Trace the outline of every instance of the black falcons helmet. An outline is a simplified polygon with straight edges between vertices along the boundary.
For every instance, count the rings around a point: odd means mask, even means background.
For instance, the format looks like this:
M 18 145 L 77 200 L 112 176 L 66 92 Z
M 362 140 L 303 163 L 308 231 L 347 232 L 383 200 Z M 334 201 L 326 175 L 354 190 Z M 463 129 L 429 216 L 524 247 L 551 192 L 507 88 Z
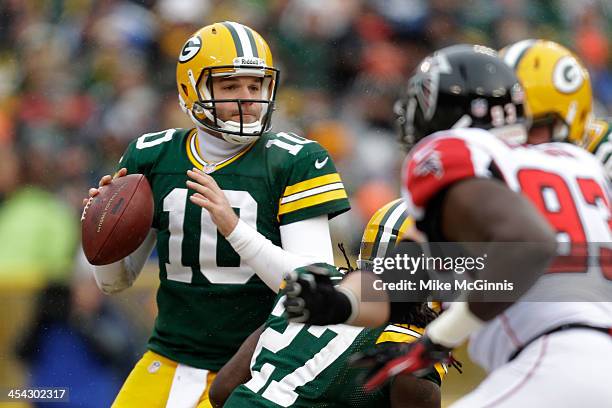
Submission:
M 483 46 L 462 44 L 444 48 L 425 58 L 419 65 L 411 78 L 403 96 L 396 102 L 395 109 L 398 119 L 401 141 L 409 147 L 431 133 L 452 128 L 474 127 L 488 129 L 507 141 L 522 143 L 526 140 L 526 121 L 523 104 L 524 93 L 514 72 L 497 55 L 496 51 Z

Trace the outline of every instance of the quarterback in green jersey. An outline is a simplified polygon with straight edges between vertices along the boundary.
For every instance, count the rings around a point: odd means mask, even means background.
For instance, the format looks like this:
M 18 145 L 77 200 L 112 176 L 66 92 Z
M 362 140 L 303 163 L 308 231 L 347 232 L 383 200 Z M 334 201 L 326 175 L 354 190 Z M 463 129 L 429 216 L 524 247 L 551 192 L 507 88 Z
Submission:
M 390 324 L 374 329 L 367 329 L 346 325 L 315 326 L 298 323 L 289 323 L 283 315 L 285 296 L 281 293 L 277 298 L 274 308 L 263 327 L 251 336 L 232 359 L 219 373 L 211 389 L 212 399 L 215 406 L 234 407 L 382 407 L 389 406 L 440 407 L 440 381 L 445 373 L 446 367 L 439 365 L 419 378 L 411 376 L 402 377 L 386 387 L 373 393 L 365 393 L 357 381 L 362 371 L 349 365 L 349 357 L 354 353 L 361 352 L 378 344 L 393 342 L 413 342 L 419 338 L 426 324 L 437 316 L 425 303 L 414 304 L 411 324 Z M 389 253 L 402 236 L 413 227 L 413 221 L 405 215 L 406 204 L 401 200 L 394 200 L 377 211 L 368 224 L 364 233 L 358 264 L 361 269 L 375 257 L 382 257 Z M 318 268 L 319 272 L 331 275 L 332 279 L 343 279 L 339 271 L 333 266 L 325 264 L 317 264 L 297 269 L 296 274 Z
M 180 105 L 195 124 L 194 129 L 171 129 L 143 135 L 132 142 L 120 160 L 115 178 L 132 173 L 144 173 L 152 188 L 155 210 L 151 232 L 139 249 L 116 264 L 93 268 L 100 289 L 107 293 L 117 292 L 131 286 L 154 247 L 158 252 L 160 285 L 157 294 L 158 314 L 147 352 L 129 376 L 114 403 L 113 407 L 209 407 L 208 390 L 216 372 L 231 358 L 249 334 L 264 323 L 271 310 L 284 273 L 314 262 L 333 262 L 328 219 L 348 210 L 349 204 L 342 182 L 328 153 L 318 144 L 291 133 L 270 131 L 278 77 L 268 45 L 258 33 L 246 26 L 231 21 L 204 26 L 187 40 L 178 58 L 177 81 Z M 99 185 L 109 184 L 111 176 L 104 176 Z M 97 194 L 97 189 L 91 189 L 90 196 Z

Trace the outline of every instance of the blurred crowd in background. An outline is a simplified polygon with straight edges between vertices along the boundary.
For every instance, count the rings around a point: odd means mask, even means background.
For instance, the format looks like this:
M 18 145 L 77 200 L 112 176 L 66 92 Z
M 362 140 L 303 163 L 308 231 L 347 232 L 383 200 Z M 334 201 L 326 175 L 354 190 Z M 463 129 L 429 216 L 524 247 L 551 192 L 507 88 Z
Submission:
M 6 0 L 0 3 L 0 267 L 10 263 L 41 263 L 52 274 L 65 274 L 78 240 L 78 217 L 87 189 L 112 170 L 129 142 L 142 134 L 170 128 L 193 126 L 178 106 L 175 73 L 177 55 L 184 41 L 199 27 L 218 20 L 235 20 L 257 29 L 270 44 L 282 77 L 272 129 L 291 131 L 323 143 L 337 163 L 355 207 L 347 222 L 337 221 L 336 236 L 355 247 L 363 224 L 377 207 L 398 194 L 397 169 L 403 155 L 396 144 L 392 105 L 408 74 L 423 57 L 435 49 L 458 42 L 481 43 L 497 49 L 520 39 L 539 37 L 553 39 L 574 49 L 590 70 L 600 113 L 612 109 L 612 82 L 610 46 L 612 3 L 589 0 L 526 1 L 520 0 L 152 0 Z
M 0 281 L 17 278 L 91 283 L 87 270 L 77 258 L 82 200 L 90 186 L 96 185 L 100 177 L 111 172 L 128 143 L 142 134 L 174 127 L 193 127 L 179 108 L 175 80 L 176 57 L 185 40 L 199 27 L 216 21 L 233 20 L 254 28 L 269 42 L 281 78 L 272 130 L 292 131 L 323 144 L 334 158 L 349 193 L 353 210 L 332 223 L 335 241 L 344 241 L 355 256 L 364 223 L 378 207 L 399 195 L 399 167 L 404 155 L 397 143 L 392 106 L 409 73 L 421 59 L 435 49 L 460 42 L 477 43 L 499 48 L 525 38 L 548 38 L 574 49 L 591 73 L 598 116 L 612 112 L 612 55 L 610 50 L 612 1 L 608 0 L 124 0 L 0 0 Z

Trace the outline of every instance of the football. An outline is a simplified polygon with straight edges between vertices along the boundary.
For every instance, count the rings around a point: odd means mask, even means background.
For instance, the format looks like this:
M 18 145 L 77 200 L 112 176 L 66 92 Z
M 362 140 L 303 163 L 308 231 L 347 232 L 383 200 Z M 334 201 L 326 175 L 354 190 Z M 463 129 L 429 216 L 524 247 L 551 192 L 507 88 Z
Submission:
M 133 174 L 113 179 L 111 183 L 100 188 L 98 194 L 90 199 L 84 208 L 81 219 L 82 225 L 82 243 L 85 255 L 90 263 L 94 265 L 106 265 L 120 260 L 131 253 L 140 246 L 146 237 L 151 227 L 154 210 L 153 195 L 149 184 L 145 176 L 141 174 Z

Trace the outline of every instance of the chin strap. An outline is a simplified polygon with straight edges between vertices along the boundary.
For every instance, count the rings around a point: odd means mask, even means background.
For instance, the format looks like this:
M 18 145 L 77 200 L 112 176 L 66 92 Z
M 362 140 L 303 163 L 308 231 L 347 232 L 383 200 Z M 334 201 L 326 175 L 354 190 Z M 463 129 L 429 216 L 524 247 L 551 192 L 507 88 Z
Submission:
M 218 135 L 226 141 L 233 144 L 238 145 L 243 145 L 251 143 L 257 140 L 261 136 L 257 135 L 235 135 L 230 133 L 226 133 L 221 130 L 223 129 L 217 129 L 207 126 L 201 121 L 197 119 L 192 110 L 187 111 L 189 117 L 196 126 L 196 128 L 200 129 L 205 132 L 216 136 Z M 219 121 L 223 126 L 227 123 L 220 120 Z M 237 129 L 227 129 L 230 130 L 234 130 L 238 131 L 240 128 L 238 124 Z
M 241 145 L 248 144 L 256 141 L 260 137 L 259 135 L 255 136 L 245 135 L 237 135 L 226 133 L 220 133 L 223 138 L 223 139 L 229 142 L 234 144 Z

